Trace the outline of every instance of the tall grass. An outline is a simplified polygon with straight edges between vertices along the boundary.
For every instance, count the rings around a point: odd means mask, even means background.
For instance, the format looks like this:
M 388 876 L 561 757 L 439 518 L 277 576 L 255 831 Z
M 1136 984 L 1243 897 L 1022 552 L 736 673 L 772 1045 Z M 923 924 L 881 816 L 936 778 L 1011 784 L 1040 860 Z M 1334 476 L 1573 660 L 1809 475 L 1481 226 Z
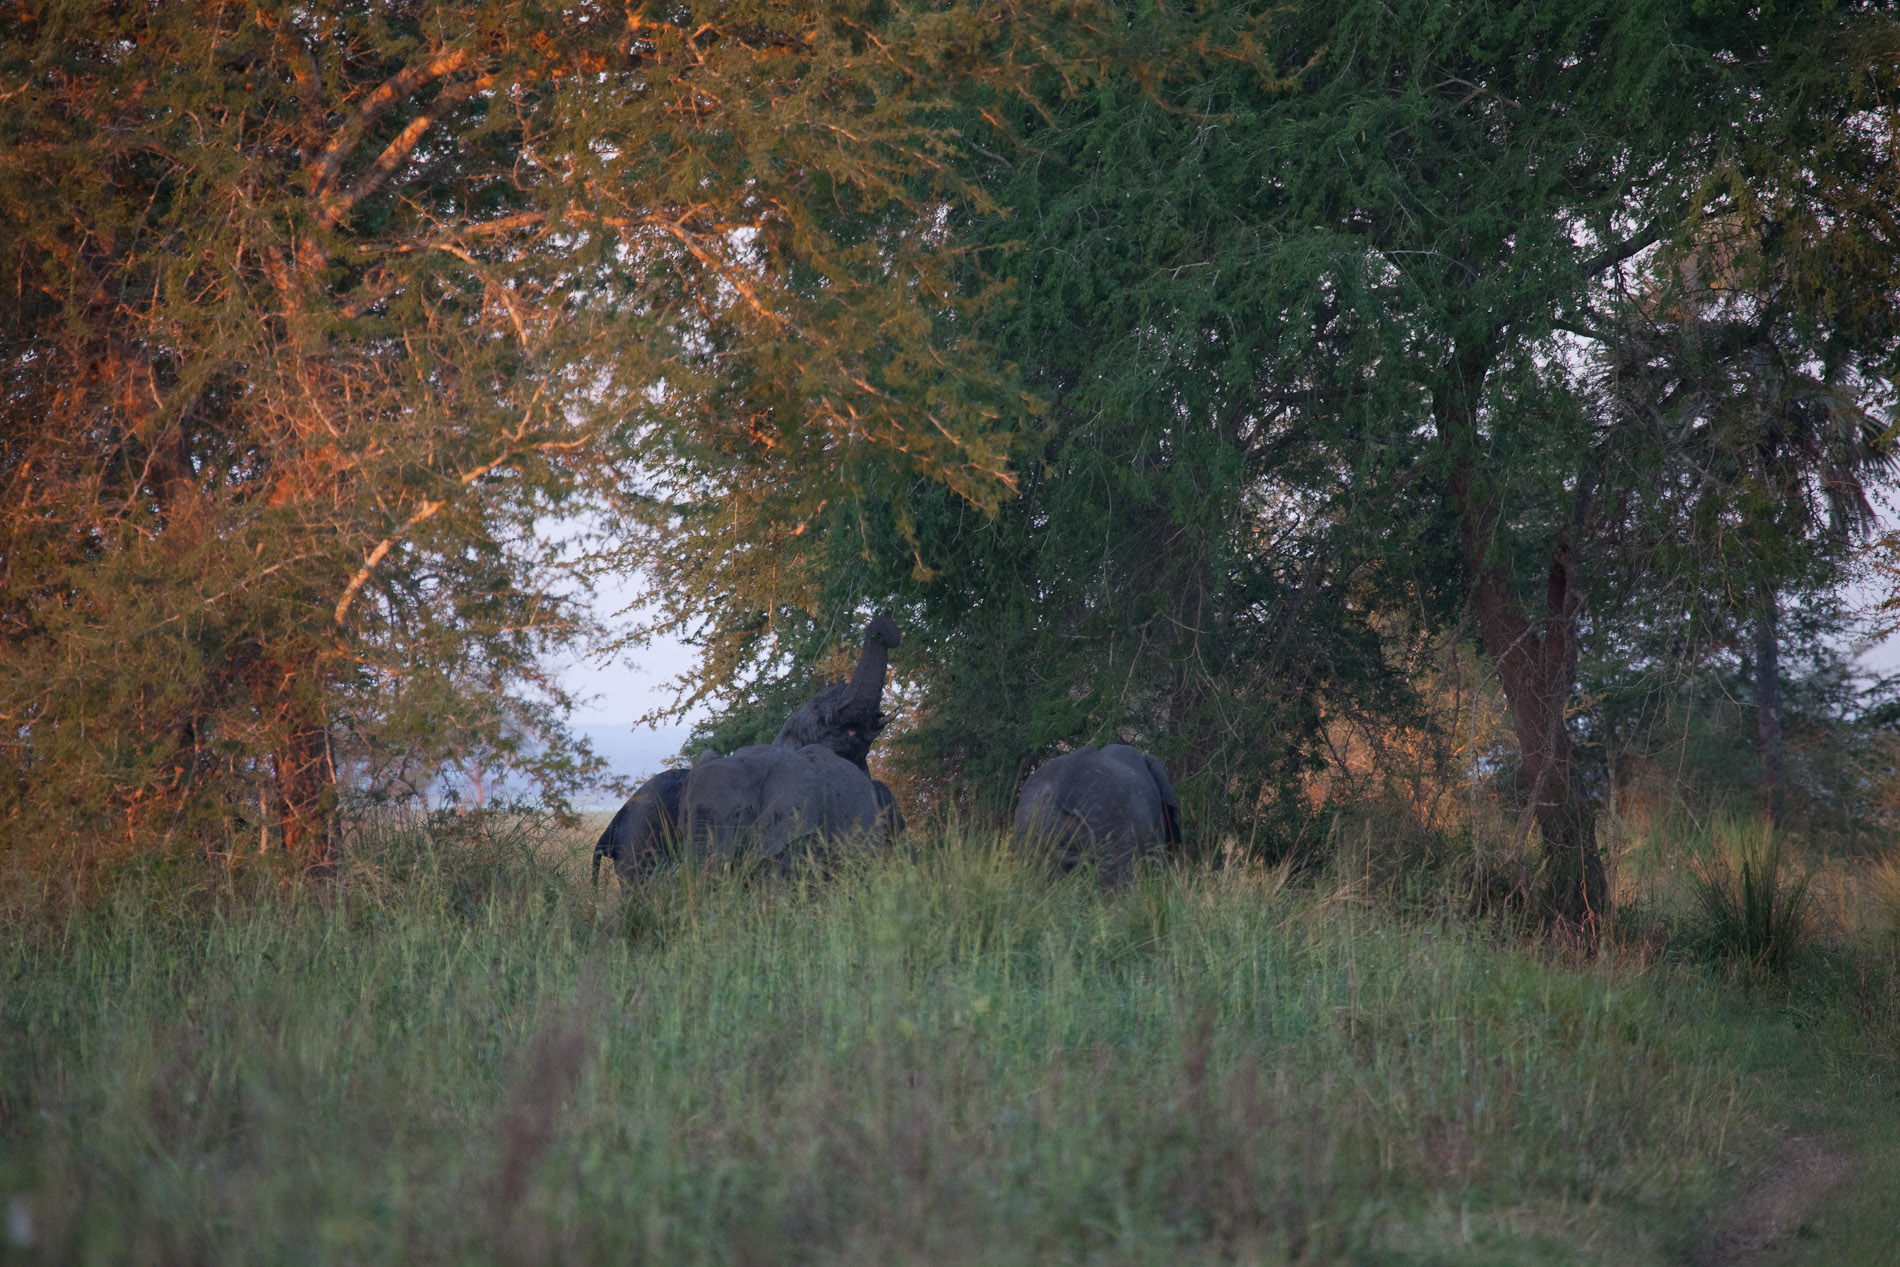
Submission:
M 1900 856 L 1893 856 L 1882 860 L 1874 865 L 1870 877 L 1870 888 L 1880 929 L 1891 944 L 1900 945 Z
M 1720 995 L 1700 976 L 1555 966 L 1435 921 L 1396 922 L 1333 885 L 1304 889 L 1280 873 L 1179 871 L 1110 893 L 1028 869 L 992 838 L 951 834 L 903 856 L 854 861 L 823 878 L 674 872 L 631 894 L 593 890 L 548 849 L 406 834 L 362 843 L 346 884 L 328 892 L 262 891 L 170 913 L 135 894 L 42 936 L 10 935 L 0 949 L 0 1199 L 15 1197 L 15 1252 L 49 1261 L 648 1262 L 1646 1262 L 1676 1254 L 1750 1117 Z
M 1783 974 L 1812 939 L 1813 921 L 1809 903 L 1809 877 L 1799 872 L 1788 856 L 1785 838 L 1770 826 L 1751 820 L 1719 818 L 1709 828 L 1709 851 L 1697 862 L 1694 873 L 1698 915 L 1696 933 L 1705 948 L 1715 956 L 1768 973 Z

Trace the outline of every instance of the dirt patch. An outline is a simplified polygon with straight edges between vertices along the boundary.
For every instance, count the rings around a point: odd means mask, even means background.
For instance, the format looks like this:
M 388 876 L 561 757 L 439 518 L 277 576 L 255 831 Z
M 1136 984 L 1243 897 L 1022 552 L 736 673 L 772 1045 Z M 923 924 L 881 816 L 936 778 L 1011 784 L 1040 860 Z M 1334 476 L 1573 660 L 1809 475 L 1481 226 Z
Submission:
M 1822 1138 L 1796 1135 L 1785 1142 L 1780 1163 L 1727 1210 L 1705 1232 L 1690 1261 L 1697 1267 L 1734 1267 L 1753 1262 L 1792 1238 L 1829 1193 L 1852 1174 L 1857 1166 L 1851 1156 L 1830 1150 Z

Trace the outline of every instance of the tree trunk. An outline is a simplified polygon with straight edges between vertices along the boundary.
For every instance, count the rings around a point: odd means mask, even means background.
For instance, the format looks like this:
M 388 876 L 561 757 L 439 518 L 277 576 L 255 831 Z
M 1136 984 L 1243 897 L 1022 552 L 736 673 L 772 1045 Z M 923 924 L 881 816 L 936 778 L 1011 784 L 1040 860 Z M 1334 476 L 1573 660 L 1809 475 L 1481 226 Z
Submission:
M 281 829 L 285 851 L 302 860 L 311 873 L 328 874 L 333 868 L 332 835 L 336 788 L 327 721 L 319 705 L 298 689 L 298 680 L 280 665 L 276 682 L 281 693 L 272 712 L 277 733 L 272 756 L 278 802 L 283 812 Z
M 1496 531 L 1501 515 L 1494 487 L 1483 470 L 1477 425 L 1477 406 L 1484 370 L 1465 368 L 1438 396 L 1433 405 L 1439 438 L 1448 460 L 1449 490 L 1457 518 L 1479 633 L 1509 703 L 1528 799 L 1527 812 L 1539 828 L 1549 863 L 1543 899 L 1547 915 L 1594 947 L 1606 912 L 1607 879 L 1595 834 L 1595 808 L 1575 778 L 1573 748 L 1565 719 L 1576 678 L 1576 623 L 1582 604 L 1573 546 L 1593 494 L 1594 479 L 1588 470 L 1579 476 L 1570 519 L 1552 539 L 1542 617 L 1533 619 L 1512 596 L 1508 577 L 1494 553 Z
M 1756 621 L 1754 662 L 1757 748 L 1759 764 L 1759 811 L 1764 821 L 1774 828 L 1781 824 L 1783 811 L 1782 766 L 1782 731 L 1779 716 L 1778 683 L 1778 593 L 1771 587 L 1766 588 Z

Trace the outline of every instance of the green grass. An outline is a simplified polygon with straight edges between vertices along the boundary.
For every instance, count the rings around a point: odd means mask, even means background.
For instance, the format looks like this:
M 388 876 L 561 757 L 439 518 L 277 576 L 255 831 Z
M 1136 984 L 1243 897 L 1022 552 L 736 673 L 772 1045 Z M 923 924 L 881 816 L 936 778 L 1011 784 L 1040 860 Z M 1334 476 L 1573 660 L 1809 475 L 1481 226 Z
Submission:
M 1894 1074 L 1891 978 L 1821 966 L 1774 994 L 1694 965 L 1566 962 L 1495 932 L 1380 912 L 1355 890 L 1301 887 L 1275 874 L 1183 870 L 1114 894 L 1030 874 L 991 840 L 949 837 L 827 877 L 670 875 L 628 898 L 580 880 L 585 842 L 556 857 L 518 843 L 397 836 L 356 863 L 339 891 L 278 890 L 159 903 L 139 888 L 56 927 L 16 927 L 0 948 L 0 1190 L 18 1234 L 0 1257 L 87 1262 L 1030 1262 L 1679 1263 L 1694 1251 L 1700 1227 L 1775 1158 L 1777 1131 L 1816 1121 L 1870 1154 L 1854 1183 L 1881 1183 L 1900 1164 Z M 1893 1260 L 1891 1201 L 1854 1202 L 1810 1228 L 1816 1262 Z

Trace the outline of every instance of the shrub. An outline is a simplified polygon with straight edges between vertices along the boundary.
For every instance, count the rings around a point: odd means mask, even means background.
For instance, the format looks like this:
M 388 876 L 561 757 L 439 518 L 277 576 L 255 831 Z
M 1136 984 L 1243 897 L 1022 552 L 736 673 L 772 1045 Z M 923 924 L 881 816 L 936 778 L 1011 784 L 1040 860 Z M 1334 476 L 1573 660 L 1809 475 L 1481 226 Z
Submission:
M 1768 826 L 1731 820 L 1716 822 L 1709 833 L 1714 850 L 1694 868 L 1699 939 L 1712 956 L 1773 974 L 1783 972 L 1812 936 L 1808 875 L 1796 873 L 1786 854 L 1784 838 Z

